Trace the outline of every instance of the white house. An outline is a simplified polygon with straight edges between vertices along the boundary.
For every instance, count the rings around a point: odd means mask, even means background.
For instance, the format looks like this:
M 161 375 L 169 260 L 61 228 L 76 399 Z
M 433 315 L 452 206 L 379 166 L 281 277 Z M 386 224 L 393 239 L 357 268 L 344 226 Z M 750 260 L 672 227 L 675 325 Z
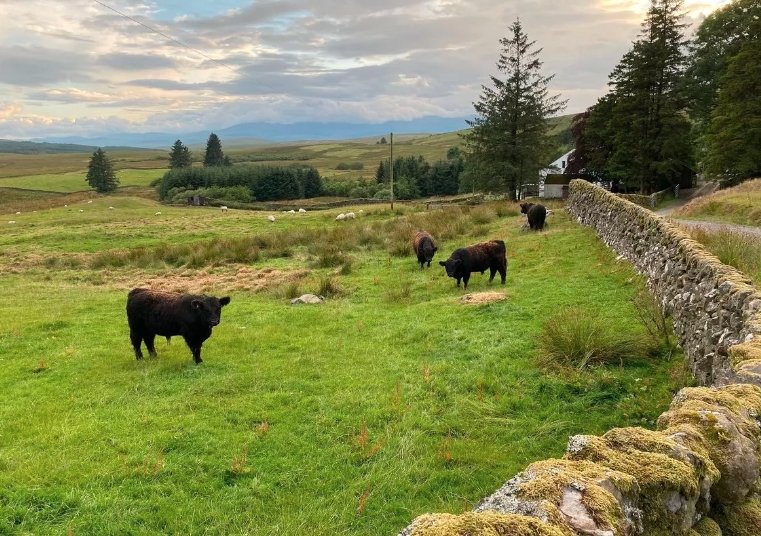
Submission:
M 568 159 L 575 150 L 571 150 L 554 161 L 547 167 L 539 171 L 539 197 L 546 198 L 560 198 L 564 197 L 564 186 L 566 192 L 570 178 L 566 181 L 555 179 L 546 184 L 547 176 L 554 175 L 563 174 L 568 164 Z

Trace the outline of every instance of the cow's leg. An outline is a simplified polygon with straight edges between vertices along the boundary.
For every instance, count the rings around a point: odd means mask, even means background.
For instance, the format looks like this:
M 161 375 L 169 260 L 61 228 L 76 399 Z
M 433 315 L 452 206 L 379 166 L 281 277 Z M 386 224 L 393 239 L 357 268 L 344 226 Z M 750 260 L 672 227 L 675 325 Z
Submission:
M 431 261 L 428 261 L 427 263 L 427 267 L 430 268 L 431 266 Z
M 455 285 L 459 288 L 461 283 L 461 279 L 462 278 L 458 277 L 456 279 L 457 285 Z
M 155 333 L 145 334 L 144 338 L 146 346 L 151 357 L 156 357 L 157 355 L 154 345 L 155 337 Z
M 470 274 L 463 275 L 464 289 L 467 289 L 468 282 L 469 280 Z
M 187 344 L 192 354 L 194 362 L 198 364 L 202 362 L 201 355 L 201 346 L 203 341 L 199 342 L 196 340 L 191 340 L 187 337 L 184 337 Z
M 501 284 L 505 285 L 506 281 L 506 260 L 504 263 L 500 263 L 498 270 L 500 274 L 501 278 Z
M 141 346 L 142 336 L 135 330 L 130 330 L 130 338 L 132 345 L 134 349 L 136 359 L 142 359 L 143 355 L 141 350 Z
M 492 283 L 495 276 L 497 270 L 495 265 L 491 265 L 490 268 L 490 275 L 489 282 Z

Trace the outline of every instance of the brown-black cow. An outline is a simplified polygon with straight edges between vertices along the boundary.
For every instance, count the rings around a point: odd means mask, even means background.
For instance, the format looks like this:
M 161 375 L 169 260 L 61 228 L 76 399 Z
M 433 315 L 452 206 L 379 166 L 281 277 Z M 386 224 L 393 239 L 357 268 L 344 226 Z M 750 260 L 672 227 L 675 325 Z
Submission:
M 144 341 L 151 357 L 157 356 L 153 342 L 156 335 L 168 337 L 179 335 L 183 337 L 191 351 L 196 364 L 201 363 L 201 347 L 204 341 L 211 336 L 213 327 L 219 324 L 221 319 L 221 308 L 231 302 L 229 297 L 218 298 L 204 295 L 180 294 L 164 292 L 141 288 L 135 288 L 129 292 L 126 309 L 130 333 L 130 338 L 137 359 L 142 359 L 141 342 Z
M 432 236 L 428 233 L 424 231 L 418 231 L 413 238 L 412 246 L 422 270 L 426 262 L 428 267 L 430 267 L 434 254 L 438 249 L 433 240 Z
M 499 272 L 502 284 L 505 284 L 507 267 L 505 243 L 501 240 L 493 240 L 491 241 L 477 244 L 455 250 L 447 261 L 440 261 L 440 265 L 445 267 L 447 275 L 457 280 L 457 288 L 459 286 L 462 279 L 466 290 L 471 272 L 485 273 L 486 268 L 490 270 L 490 282 L 492 282 L 496 273 Z

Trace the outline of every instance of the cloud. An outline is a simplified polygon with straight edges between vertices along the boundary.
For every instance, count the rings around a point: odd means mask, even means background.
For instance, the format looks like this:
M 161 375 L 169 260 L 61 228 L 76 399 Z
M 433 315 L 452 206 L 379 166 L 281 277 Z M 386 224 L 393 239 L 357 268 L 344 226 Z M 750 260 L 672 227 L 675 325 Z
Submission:
M 639 0 L 581 0 L 563 3 L 552 0 L 411 0 L 315 2 L 311 0 L 225 0 L 214 4 L 197 0 L 147 0 L 135 3 L 113 0 L 109 4 L 145 25 L 135 23 L 89 0 L 0 0 L 5 15 L 0 21 L 0 90 L 36 113 L 25 115 L 17 110 L 2 126 L 4 132 L 69 128 L 74 133 L 95 128 L 155 129 L 220 128 L 245 120 L 291 121 L 308 120 L 353 120 L 378 121 L 428 115 L 469 115 L 482 87 L 496 71 L 499 43 L 514 19 L 519 15 L 530 38 L 538 41 L 546 74 L 556 73 L 552 89 L 570 100 L 568 112 L 582 111 L 604 93 L 608 75 L 639 32 L 643 2 Z M 710 0 L 688 0 L 701 14 L 710 8 Z M 170 40 L 147 29 L 146 25 L 174 39 Z

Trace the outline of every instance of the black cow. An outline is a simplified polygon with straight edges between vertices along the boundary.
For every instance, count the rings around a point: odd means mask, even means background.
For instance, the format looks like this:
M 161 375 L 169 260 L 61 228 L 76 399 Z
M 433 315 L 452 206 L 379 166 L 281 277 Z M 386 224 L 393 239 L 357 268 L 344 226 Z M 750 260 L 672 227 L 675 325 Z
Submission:
M 142 359 L 141 342 L 144 341 L 151 358 L 156 356 L 154 341 L 156 335 L 167 337 L 178 335 L 183 337 L 191 351 L 196 364 L 201 363 L 201 347 L 204 341 L 211 336 L 213 327 L 219 324 L 221 317 L 221 308 L 231 302 L 229 297 L 217 298 L 213 296 L 170 293 L 141 288 L 135 288 L 129 292 L 126 308 L 131 342 L 134 348 L 136 359 Z
M 432 236 L 428 233 L 424 231 L 418 231 L 414 236 L 412 245 L 418 260 L 421 270 L 426 262 L 428 267 L 430 267 L 434 254 L 438 249 L 433 240 Z
M 531 203 L 521 203 L 521 213 L 527 215 L 528 223 L 531 230 L 541 230 L 544 228 L 547 211 L 543 205 Z
M 491 241 L 477 244 L 455 250 L 447 261 L 439 261 L 440 265 L 445 267 L 447 275 L 457 280 L 457 287 L 459 287 L 461 278 L 464 282 L 464 287 L 466 290 L 471 272 L 485 273 L 486 268 L 490 270 L 490 282 L 492 282 L 497 271 L 501 276 L 501 283 L 505 284 L 507 267 L 505 242 L 499 240 Z

